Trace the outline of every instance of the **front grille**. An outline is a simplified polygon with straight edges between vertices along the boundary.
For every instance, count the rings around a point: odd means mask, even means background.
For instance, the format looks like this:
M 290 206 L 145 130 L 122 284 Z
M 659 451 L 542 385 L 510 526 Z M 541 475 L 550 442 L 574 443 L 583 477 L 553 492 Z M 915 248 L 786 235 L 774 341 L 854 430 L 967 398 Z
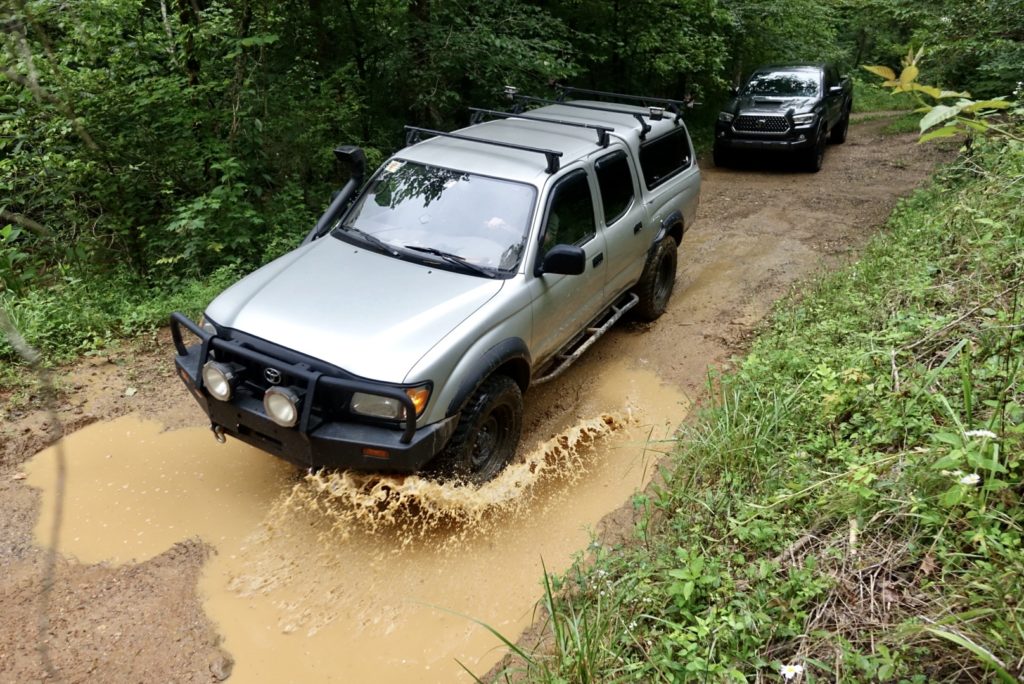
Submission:
M 734 127 L 736 131 L 751 132 L 776 133 L 786 133 L 789 129 L 789 125 L 787 119 L 783 116 L 773 116 L 741 115 L 736 118 L 734 122 Z

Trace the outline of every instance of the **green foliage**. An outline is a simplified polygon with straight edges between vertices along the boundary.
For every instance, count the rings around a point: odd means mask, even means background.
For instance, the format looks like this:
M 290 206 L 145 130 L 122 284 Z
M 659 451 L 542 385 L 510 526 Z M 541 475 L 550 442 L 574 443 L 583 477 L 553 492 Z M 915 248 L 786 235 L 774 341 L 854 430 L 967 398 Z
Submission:
M 1024 309 L 1024 186 L 1024 147 L 1012 140 L 979 143 L 965 162 L 942 173 L 937 185 L 903 202 L 860 262 L 819 282 L 810 293 L 777 308 L 769 331 L 758 339 L 736 372 L 711 381 L 717 400 L 686 428 L 667 484 L 647 496 L 654 510 L 635 546 L 600 552 L 592 564 L 571 570 L 549 607 L 552 614 L 588 627 L 585 649 L 563 648 L 531 654 L 518 673 L 526 681 L 572 681 L 582 662 L 606 681 L 741 681 L 777 677 L 783 665 L 801 665 L 806 681 L 960 681 L 967 672 L 980 681 L 1018 678 L 1024 635 L 1016 588 L 1024 582 Z
M 938 138 L 946 138 L 965 133 L 969 135 L 976 133 L 994 134 L 1020 141 L 1024 141 L 1015 131 L 1015 125 L 1024 119 L 1024 97 L 1019 86 L 1015 94 L 1019 97 L 1016 103 L 1004 96 L 979 101 L 972 99 L 969 93 L 944 90 L 934 86 L 924 85 L 917 81 L 920 71 L 917 65 L 924 53 L 922 48 L 915 53 L 910 50 L 903 61 L 903 68 L 899 76 L 887 66 L 864 66 L 864 69 L 885 79 L 883 86 L 891 88 L 894 95 L 908 95 L 920 105 L 916 111 L 924 114 L 919 123 L 921 135 L 920 142 Z M 1008 116 L 1008 122 L 1001 121 Z

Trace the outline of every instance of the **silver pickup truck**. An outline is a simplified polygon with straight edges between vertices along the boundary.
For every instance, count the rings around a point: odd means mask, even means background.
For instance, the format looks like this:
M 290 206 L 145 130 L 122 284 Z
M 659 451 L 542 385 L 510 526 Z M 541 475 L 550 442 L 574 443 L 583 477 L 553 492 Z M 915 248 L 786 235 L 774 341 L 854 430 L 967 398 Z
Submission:
M 591 99 L 543 100 L 512 93 L 514 111 L 473 110 L 473 125 L 452 133 L 407 127 L 408 144 L 363 183 L 364 156 L 358 147 L 338 147 L 336 154 L 351 164 L 354 174 L 300 246 L 235 283 L 210 303 L 198 324 L 176 312 L 170 320 L 179 377 L 207 413 L 219 441 L 227 434 L 302 466 L 414 473 L 428 465 L 443 476 L 479 484 L 492 478 L 512 459 L 519 441 L 524 392 L 532 385 L 553 379 L 626 313 L 650 321 L 663 314 L 673 290 L 679 243 L 695 219 L 701 177 L 678 103 L 583 91 Z

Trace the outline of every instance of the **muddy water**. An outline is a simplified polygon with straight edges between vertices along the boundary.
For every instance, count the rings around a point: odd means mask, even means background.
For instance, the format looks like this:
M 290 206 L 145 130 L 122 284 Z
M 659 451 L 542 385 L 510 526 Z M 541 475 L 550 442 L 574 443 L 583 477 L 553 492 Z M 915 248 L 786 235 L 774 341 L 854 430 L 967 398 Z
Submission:
M 531 620 L 543 568 L 561 572 L 586 547 L 599 520 L 650 479 L 656 459 L 687 407 L 684 398 L 648 371 L 610 362 L 594 387 L 576 406 L 577 421 L 549 439 L 528 435 L 520 460 L 493 482 L 479 488 L 442 485 L 417 477 L 386 478 L 351 475 L 304 475 L 276 459 L 234 441 L 218 446 L 205 429 L 162 432 L 159 424 L 128 417 L 86 428 L 65 438 L 69 475 L 61 551 L 85 562 L 127 563 L 152 557 L 180 539 L 198 536 L 216 549 L 199 583 L 205 606 L 236 662 L 231 681 L 446 682 L 471 680 L 458 663 L 481 675 L 504 653 L 498 640 L 474 620 L 486 623 L 514 640 Z M 46 450 L 28 464 L 29 483 L 43 490 L 42 512 L 36 530 L 41 543 L 50 528 L 55 467 L 53 450 Z

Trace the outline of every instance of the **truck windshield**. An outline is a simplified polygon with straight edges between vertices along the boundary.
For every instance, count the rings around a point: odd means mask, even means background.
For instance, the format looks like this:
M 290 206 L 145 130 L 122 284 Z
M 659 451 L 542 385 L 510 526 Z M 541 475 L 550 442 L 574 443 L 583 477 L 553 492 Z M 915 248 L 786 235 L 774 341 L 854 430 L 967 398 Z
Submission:
M 475 272 L 515 272 L 521 260 L 536 194 L 533 186 L 393 158 L 379 170 L 345 218 L 344 227 L 353 228 L 394 250 L 388 253 L 404 258 L 437 260 L 439 256 L 445 256 L 444 263 L 455 268 L 461 262 Z
M 819 77 L 814 72 L 804 71 L 764 71 L 753 74 L 743 91 L 743 95 L 762 96 L 793 97 L 809 97 L 817 94 Z

